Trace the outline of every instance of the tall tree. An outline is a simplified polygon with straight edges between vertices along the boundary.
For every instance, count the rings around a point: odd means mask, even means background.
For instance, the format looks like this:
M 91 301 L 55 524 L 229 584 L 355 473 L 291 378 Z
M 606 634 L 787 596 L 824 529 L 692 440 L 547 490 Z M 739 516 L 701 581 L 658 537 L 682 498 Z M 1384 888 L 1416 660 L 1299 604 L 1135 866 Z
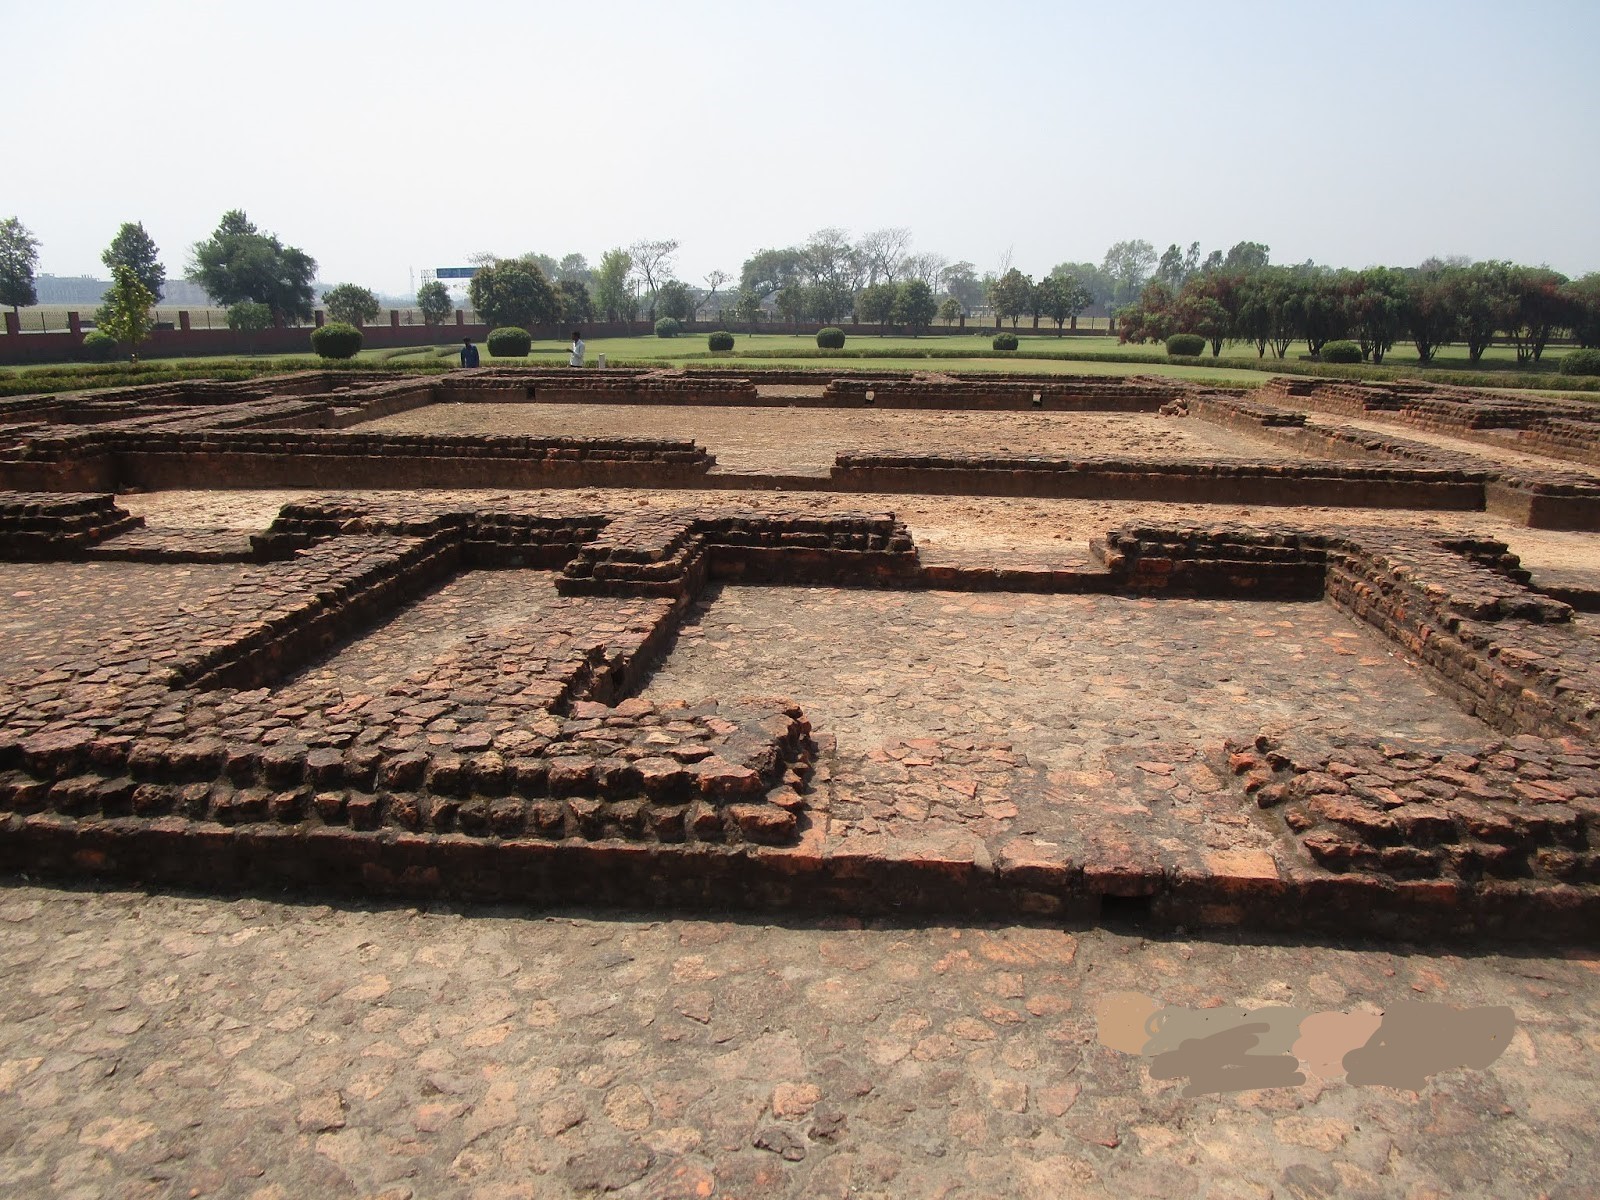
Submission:
M 895 298 L 892 308 L 892 316 L 894 320 L 911 331 L 913 336 L 917 336 L 931 324 L 936 313 L 937 303 L 932 289 L 924 280 L 913 278 L 904 281 L 895 288 Z
M 1567 303 L 1567 317 L 1574 336 L 1583 348 L 1600 347 L 1600 273 L 1589 273 L 1566 285 L 1563 290 Z
M 1033 285 L 1031 278 L 1016 268 L 1010 268 L 990 286 L 989 302 L 995 311 L 997 322 L 1006 319 L 1010 319 L 1014 330 L 1021 314 L 1030 310 L 1032 301 Z
M 1157 263 L 1157 255 L 1152 245 L 1143 239 L 1117 242 L 1107 250 L 1101 268 L 1114 284 L 1113 302 L 1120 304 L 1134 303 Z
M 555 278 L 557 282 L 564 281 L 574 281 L 582 284 L 586 287 L 592 285 L 594 273 L 589 267 L 585 255 L 578 253 L 571 253 L 564 256 L 560 261 Z
M 657 241 L 639 241 L 629 249 L 634 269 L 642 280 L 648 292 L 647 317 L 653 322 L 656 317 L 657 298 L 660 287 L 671 277 L 672 260 L 679 247 L 678 241 L 669 239 Z
M 1515 317 L 1515 302 L 1511 286 L 1511 263 L 1485 260 L 1451 272 L 1445 285 L 1449 304 L 1456 314 L 1458 335 L 1467 346 L 1470 364 L 1476 365 L 1498 331 L 1509 328 Z
M 811 294 L 810 310 L 816 318 L 823 321 L 836 320 L 849 312 L 863 275 L 860 258 L 843 229 L 827 228 L 816 232 L 801 250 L 801 263 Z
M 1507 330 L 1516 348 L 1518 362 L 1539 361 L 1546 345 L 1557 328 L 1567 324 L 1568 304 L 1563 288 L 1570 282 L 1566 277 L 1546 267 L 1518 266 L 1511 271 L 1512 318 Z
M 104 303 L 96 313 L 96 326 L 118 342 L 129 346 L 130 362 L 137 362 L 137 348 L 147 337 L 153 326 L 152 308 L 156 297 L 144 283 L 133 266 L 119 262 L 113 268 L 113 282 Z
M 898 290 L 895 285 L 888 283 L 873 283 L 862 289 L 856 298 L 855 309 L 858 320 L 864 323 L 878 323 L 881 337 L 887 332 L 887 324 L 893 315 Z
M 103 263 L 114 272 L 118 265 L 129 266 L 157 303 L 162 297 L 166 280 L 164 266 L 159 260 L 159 251 L 141 222 L 128 222 L 123 224 L 102 256 Z
M 588 288 L 579 280 L 572 278 L 563 278 L 556 283 L 555 290 L 560 320 L 566 324 L 586 322 L 593 319 L 593 302 Z
M 903 226 L 876 230 L 864 235 L 855 246 L 867 287 L 880 282 L 895 284 L 902 275 L 902 266 L 912 240 L 911 231 Z
M 664 317 L 669 317 L 682 321 L 690 320 L 694 309 L 694 299 L 690 287 L 684 282 L 674 278 L 661 282 L 657 295 L 657 311 Z
M 241 302 L 263 303 L 272 311 L 275 320 L 292 321 L 309 320 L 312 309 L 312 284 L 317 262 L 299 248 L 285 246 L 275 235 L 261 233 L 241 209 L 227 212 L 210 238 L 194 245 L 187 275 L 219 303 L 229 305 Z
M 1185 253 L 1175 242 L 1162 254 L 1154 276 L 1175 292 L 1179 291 L 1190 276 L 1197 272 L 1199 261 L 1199 242 L 1192 242 Z
M 944 273 L 943 284 L 945 291 L 959 303 L 962 315 L 969 315 L 985 303 L 986 291 L 973 263 L 966 261 L 960 261 L 949 266 Z
M 1220 267 L 1223 271 L 1247 273 L 1264 269 L 1270 264 L 1270 249 L 1266 244 L 1242 241 L 1230 248 L 1221 262 Z
M 554 291 L 540 268 L 527 258 L 500 261 L 480 268 L 470 281 L 469 294 L 472 305 L 489 325 L 512 326 L 530 329 L 540 323 L 554 321 L 560 315 Z
M 0 222 L 0 305 L 9 305 L 15 314 L 21 306 L 31 306 L 37 303 L 35 284 L 35 273 L 38 257 L 38 242 L 17 217 L 10 217 Z
M 626 250 L 616 248 L 605 252 L 595 273 L 594 298 L 597 309 L 607 321 L 634 320 L 637 309 L 637 299 L 629 284 L 634 262 Z
M 731 281 L 732 277 L 728 272 L 719 269 L 715 269 L 707 273 L 705 279 L 708 289 L 698 300 L 695 316 L 701 307 L 709 308 L 719 289 L 725 284 Z
M 447 320 L 454 307 L 452 299 L 446 286 L 438 280 L 432 280 L 419 288 L 416 300 L 426 325 L 432 326 L 441 325 Z
M 1449 268 L 1428 269 L 1424 267 L 1409 273 L 1406 279 L 1404 321 L 1421 363 L 1425 365 L 1431 363 L 1439 350 L 1455 339 L 1459 323 L 1457 315 L 1450 301 Z
M 1351 282 L 1348 302 L 1352 328 L 1361 346 L 1364 357 L 1369 355 L 1375 364 L 1381 364 L 1385 354 L 1405 330 L 1406 292 L 1405 281 L 1400 272 L 1389 268 L 1375 267 L 1360 271 Z
M 1056 324 L 1059 338 L 1066 324 L 1070 319 L 1075 325 L 1076 317 L 1093 302 L 1093 295 L 1073 274 L 1053 272 L 1038 283 L 1035 289 L 1041 311 Z
M 752 294 L 762 301 L 771 297 L 788 284 L 803 278 L 803 255 L 797 247 L 779 249 L 762 249 L 743 263 L 740 280 L 740 288 L 743 293 Z
M 358 327 L 377 318 L 381 310 L 380 302 L 370 289 L 351 283 L 341 283 L 323 294 L 323 303 L 332 319 Z

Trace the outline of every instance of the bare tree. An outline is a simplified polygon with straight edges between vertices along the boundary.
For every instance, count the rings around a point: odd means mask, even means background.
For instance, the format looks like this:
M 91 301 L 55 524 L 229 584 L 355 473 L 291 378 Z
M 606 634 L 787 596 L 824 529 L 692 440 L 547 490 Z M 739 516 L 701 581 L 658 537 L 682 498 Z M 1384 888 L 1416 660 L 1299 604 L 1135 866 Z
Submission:
M 704 277 L 709 290 L 700 296 L 696 309 L 696 317 L 700 307 L 707 306 L 715 296 L 719 288 L 733 278 L 729 273 L 716 268 Z
M 907 255 L 902 261 L 902 273 L 905 279 L 919 281 L 926 284 L 930 290 L 936 293 L 940 290 L 950 263 L 945 256 L 931 252 Z
M 911 231 L 903 227 L 892 227 L 865 233 L 855 248 L 866 276 L 865 283 L 869 287 L 879 282 L 896 283 L 903 273 L 903 267 L 912 238 Z
M 648 314 L 650 321 L 655 319 L 656 300 L 660 287 L 671 275 L 672 259 L 679 247 L 679 242 L 670 239 L 659 241 L 640 241 L 629 247 L 634 269 L 649 291 Z

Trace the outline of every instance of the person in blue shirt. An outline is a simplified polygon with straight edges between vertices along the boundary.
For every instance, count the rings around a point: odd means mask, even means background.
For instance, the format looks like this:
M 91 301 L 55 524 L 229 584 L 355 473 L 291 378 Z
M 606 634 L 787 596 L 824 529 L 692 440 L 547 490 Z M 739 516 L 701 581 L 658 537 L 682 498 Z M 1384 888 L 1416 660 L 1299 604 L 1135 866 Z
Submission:
M 460 364 L 463 368 L 479 366 L 480 361 L 478 350 L 470 338 L 465 338 L 460 353 Z

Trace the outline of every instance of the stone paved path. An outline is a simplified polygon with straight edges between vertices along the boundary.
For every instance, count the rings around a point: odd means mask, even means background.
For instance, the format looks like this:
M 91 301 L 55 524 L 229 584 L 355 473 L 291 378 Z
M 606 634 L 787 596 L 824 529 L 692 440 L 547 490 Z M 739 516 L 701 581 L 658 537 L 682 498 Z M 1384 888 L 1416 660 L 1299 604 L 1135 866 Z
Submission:
M 0 1194 L 10 1197 L 487 1198 L 616 1194 L 633 1197 L 1345 1197 L 1590 1196 L 1600 1189 L 1591 1125 L 1600 1072 L 1600 959 L 1595 954 L 1433 953 L 1406 948 L 1148 940 L 1126 931 L 744 923 L 591 913 L 375 909 L 49 889 L 15 881 L 0 890 Z M 1093 1015 L 1098 998 L 1125 989 L 1184 1006 L 1291 1004 L 1319 1011 L 1412 1001 L 1512 1006 L 1519 1029 L 1491 1067 L 1442 1071 L 1418 1093 L 1310 1076 L 1303 1086 L 1183 1098 L 1183 1080 L 1152 1081 L 1146 1061 L 1099 1045 Z

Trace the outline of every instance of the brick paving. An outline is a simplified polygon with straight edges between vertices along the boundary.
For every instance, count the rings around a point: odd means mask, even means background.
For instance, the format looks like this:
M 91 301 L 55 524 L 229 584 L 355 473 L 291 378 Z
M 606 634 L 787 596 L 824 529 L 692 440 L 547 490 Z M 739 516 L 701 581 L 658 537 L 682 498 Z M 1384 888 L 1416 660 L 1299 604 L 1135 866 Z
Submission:
M 1584 1197 L 1600 1189 L 1592 1138 L 1593 1097 L 1600 1081 L 1600 960 L 1586 950 L 1563 953 L 1145 938 L 1127 930 L 737 922 L 688 916 L 351 907 L 14 886 L 0 892 L 0 1192 L 15 1197 L 238 1197 L 247 1200 L 556 1197 L 1132 1197 Z M 1178 1006 L 1289 1004 L 1312 1010 L 1380 1009 L 1403 1000 L 1512 1007 L 1518 1030 L 1489 1068 L 1441 1070 L 1419 1092 L 1308 1075 L 1304 1085 L 1184 1098 L 1182 1080 L 1152 1080 L 1148 1062 L 1098 1043 L 1094 1005 L 1113 991 L 1138 991 Z
M 202 612 L 213 593 L 259 573 L 261 569 L 230 565 L 103 563 L 0 563 L 0 676 L 66 655 L 89 650 L 121 628 L 128 638 L 138 639 L 141 627 L 189 612 Z

